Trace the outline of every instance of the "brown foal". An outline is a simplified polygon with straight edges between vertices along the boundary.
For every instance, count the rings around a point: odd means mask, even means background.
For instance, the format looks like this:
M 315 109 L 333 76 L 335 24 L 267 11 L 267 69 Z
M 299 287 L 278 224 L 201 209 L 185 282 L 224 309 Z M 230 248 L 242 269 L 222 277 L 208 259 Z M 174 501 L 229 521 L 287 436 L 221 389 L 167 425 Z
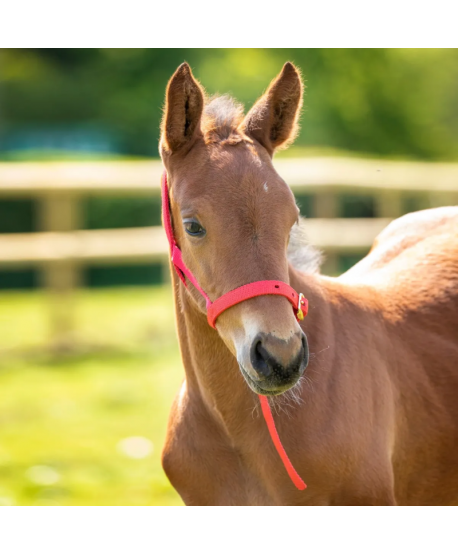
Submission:
M 208 101 L 187 64 L 181 65 L 168 83 L 160 152 L 168 174 L 174 233 L 186 264 L 212 300 L 239 286 L 259 280 L 283 280 L 309 299 L 309 316 L 299 324 L 286 298 L 263 296 L 244 301 L 221 314 L 213 330 L 207 322 L 204 300 L 191 284 L 186 288 L 173 272 L 177 327 L 186 378 L 172 408 L 163 455 L 164 471 L 185 502 L 192 505 L 331 505 L 458 504 L 458 208 L 442 208 L 414 213 L 394 221 L 378 237 L 369 255 L 340 278 L 325 277 L 313 270 L 316 255 L 311 247 L 303 249 L 305 272 L 288 263 L 287 250 L 298 229 L 298 212 L 292 192 L 272 166 L 272 154 L 295 138 L 302 97 L 302 83 L 297 69 L 289 62 L 246 116 L 241 107 L 225 96 Z M 277 455 L 260 412 L 258 392 L 269 397 L 280 437 L 292 462 L 309 487 L 304 492 L 295 489 Z

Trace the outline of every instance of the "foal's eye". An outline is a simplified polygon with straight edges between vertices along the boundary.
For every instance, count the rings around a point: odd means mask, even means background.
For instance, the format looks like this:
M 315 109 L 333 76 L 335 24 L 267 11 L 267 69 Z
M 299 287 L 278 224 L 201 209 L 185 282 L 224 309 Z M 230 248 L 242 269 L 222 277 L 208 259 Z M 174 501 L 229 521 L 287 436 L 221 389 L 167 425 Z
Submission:
M 197 237 L 201 237 L 205 235 L 206 233 L 205 229 L 195 220 L 193 219 L 184 220 L 184 226 L 187 233 L 192 236 Z

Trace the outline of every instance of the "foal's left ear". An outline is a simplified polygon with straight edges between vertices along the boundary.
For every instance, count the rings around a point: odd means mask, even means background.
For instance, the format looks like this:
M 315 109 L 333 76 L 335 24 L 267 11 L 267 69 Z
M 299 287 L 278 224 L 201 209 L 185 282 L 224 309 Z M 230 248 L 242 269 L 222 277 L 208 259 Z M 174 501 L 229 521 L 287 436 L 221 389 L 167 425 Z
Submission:
M 204 104 L 204 92 L 198 81 L 194 78 L 190 66 L 184 62 L 176 71 L 170 80 L 167 87 L 165 111 L 161 127 L 161 150 L 167 153 L 174 153 L 179 151 L 187 152 L 201 132 L 201 120 Z
M 256 103 L 248 113 L 243 123 L 245 133 L 260 142 L 272 155 L 277 148 L 281 147 L 285 148 L 295 139 L 298 131 L 298 122 L 300 110 L 302 103 L 303 86 L 298 69 L 292 63 L 286 62 L 281 73 L 273 80 L 266 92 Z

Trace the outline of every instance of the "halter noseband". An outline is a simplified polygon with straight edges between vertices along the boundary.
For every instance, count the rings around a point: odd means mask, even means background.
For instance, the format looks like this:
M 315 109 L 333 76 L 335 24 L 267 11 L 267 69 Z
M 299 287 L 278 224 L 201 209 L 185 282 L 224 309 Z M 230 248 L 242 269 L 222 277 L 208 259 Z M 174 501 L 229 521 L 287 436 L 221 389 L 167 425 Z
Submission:
M 220 314 L 229 308 L 244 301 L 258 296 L 271 295 L 283 296 L 291 303 L 297 320 L 303 320 L 308 311 L 308 302 L 302 293 L 298 293 L 288 284 L 281 281 L 268 280 L 255 282 L 243 285 L 224 294 L 212 302 L 208 296 L 198 283 L 196 278 L 183 261 L 182 253 L 175 240 L 172 226 L 170 201 L 166 171 L 164 170 L 161 181 L 162 213 L 163 222 L 170 248 L 170 257 L 178 276 L 187 288 L 186 277 L 206 300 L 207 320 L 210 326 L 215 329 L 216 321 Z M 282 445 L 277 432 L 267 397 L 259 394 L 262 411 L 273 442 L 292 481 L 299 490 L 304 490 L 307 486 L 294 469 Z

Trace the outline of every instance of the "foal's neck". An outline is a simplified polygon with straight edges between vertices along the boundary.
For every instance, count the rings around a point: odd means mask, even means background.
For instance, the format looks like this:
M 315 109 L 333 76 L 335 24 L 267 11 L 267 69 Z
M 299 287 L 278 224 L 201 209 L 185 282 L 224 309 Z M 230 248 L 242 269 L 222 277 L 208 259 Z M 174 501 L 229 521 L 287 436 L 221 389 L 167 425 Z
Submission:
M 209 326 L 206 316 L 198 308 L 187 292 L 179 279 L 174 275 L 175 304 L 179 342 L 186 376 L 187 392 L 192 400 L 203 404 L 211 416 L 215 418 L 228 434 L 232 435 L 232 426 L 235 414 L 240 413 L 241 409 L 249 414 L 249 410 L 255 407 L 256 395 L 250 391 L 241 374 L 236 359 L 223 342 L 217 331 Z

